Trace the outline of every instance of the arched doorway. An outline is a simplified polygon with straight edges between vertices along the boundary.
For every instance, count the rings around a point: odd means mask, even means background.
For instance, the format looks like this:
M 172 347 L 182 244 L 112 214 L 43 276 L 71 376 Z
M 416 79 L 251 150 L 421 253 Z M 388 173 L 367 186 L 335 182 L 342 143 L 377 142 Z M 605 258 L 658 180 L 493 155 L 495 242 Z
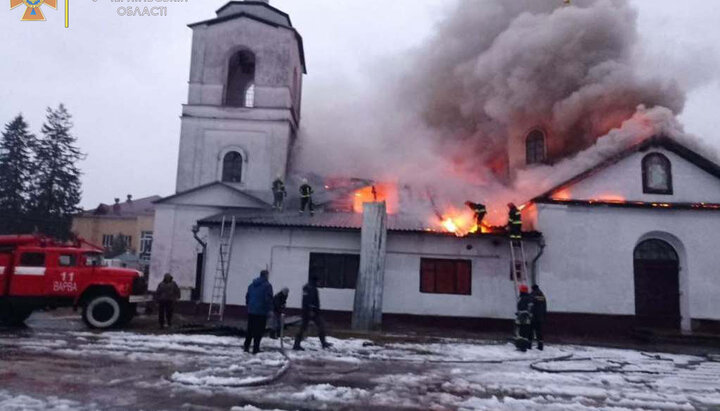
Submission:
M 634 250 L 635 309 L 638 325 L 656 327 L 679 328 L 681 316 L 680 310 L 679 273 L 679 259 L 676 250 L 668 243 L 659 239 L 648 239 L 639 243 Z

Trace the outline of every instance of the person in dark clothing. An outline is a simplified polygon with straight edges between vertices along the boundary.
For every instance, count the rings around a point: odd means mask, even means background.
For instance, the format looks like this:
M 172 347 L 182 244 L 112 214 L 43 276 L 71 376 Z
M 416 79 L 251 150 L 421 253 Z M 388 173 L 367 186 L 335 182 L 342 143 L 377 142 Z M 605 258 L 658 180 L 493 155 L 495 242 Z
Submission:
M 308 283 L 303 287 L 302 306 L 302 321 L 300 329 L 296 336 L 293 350 L 304 350 L 301 346 L 301 342 L 311 320 L 314 322 L 318 330 L 318 334 L 323 348 L 330 348 L 332 345 L 326 342 L 325 329 L 325 325 L 320 313 L 320 306 L 319 295 L 317 287 L 317 277 L 311 275 Z
M 513 203 L 509 203 L 508 206 L 509 210 L 508 219 L 508 231 L 510 239 L 514 242 L 522 240 L 522 225 L 521 214 L 519 210 Z
M 308 181 L 305 177 L 302 181 L 303 183 L 300 188 L 301 203 L 299 213 L 303 214 L 306 207 L 308 208 L 311 216 L 315 215 L 314 214 L 314 207 L 312 199 L 312 195 L 314 192 L 312 188 L 308 183 Z
M 272 190 L 274 199 L 273 208 L 277 210 L 282 210 L 283 208 L 284 200 L 287 194 L 286 190 L 285 185 L 280 175 L 279 174 L 272 184 Z
M 172 327 L 172 320 L 175 301 L 180 300 L 181 292 L 176 282 L 174 282 L 172 275 L 168 273 L 166 273 L 162 282 L 158 286 L 155 294 L 155 298 L 158 304 L 158 316 L 160 328 L 164 328 L 167 323 L 167 327 Z
M 532 320 L 531 325 L 533 338 L 537 343 L 537 347 L 540 351 L 544 349 L 543 332 L 543 323 L 544 323 L 547 311 L 547 301 L 545 296 L 537 284 L 532 286 L 532 291 L 530 295 L 533 299 L 532 314 Z
M 285 311 L 289 290 L 286 286 L 282 290 L 273 297 L 273 321 L 274 319 L 273 328 L 271 334 L 271 338 L 278 338 L 281 334 L 281 330 L 283 326 L 282 321 L 282 316 Z
M 272 309 L 273 297 L 273 292 L 272 287 L 268 280 L 269 274 L 268 270 L 263 270 L 257 278 L 249 285 L 246 297 L 246 303 L 248 311 L 248 323 L 244 345 L 244 351 L 249 352 L 251 341 L 253 344 L 253 354 L 259 353 L 260 343 L 267 324 L 267 317 Z
M 478 227 L 482 225 L 482 221 L 487 213 L 487 210 L 485 205 L 481 203 L 475 203 L 468 201 L 464 204 L 473 211 L 476 223 Z
M 528 287 L 522 283 L 519 287 L 520 294 L 517 302 L 516 323 L 517 333 L 515 345 L 518 350 L 524 352 L 529 348 L 531 348 L 532 328 L 531 324 L 532 322 L 533 298 L 528 294 Z

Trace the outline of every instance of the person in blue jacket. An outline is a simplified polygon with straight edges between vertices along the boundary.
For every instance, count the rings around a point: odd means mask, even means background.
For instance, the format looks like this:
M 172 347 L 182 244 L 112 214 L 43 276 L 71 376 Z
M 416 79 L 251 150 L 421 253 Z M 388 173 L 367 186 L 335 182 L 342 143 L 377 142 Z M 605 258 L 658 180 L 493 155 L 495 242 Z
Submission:
M 266 327 L 268 313 L 273 309 L 273 290 L 269 280 L 269 272 L 266 270 L 262 270 L 259 276 L 249 285 L 246 297 L 246 304 L 248 312 L 248 323 L 244 345 L 244 351 L 249 352 L 251 341 L 253 344 L 253 354 L 260 352 L 260 343 Z

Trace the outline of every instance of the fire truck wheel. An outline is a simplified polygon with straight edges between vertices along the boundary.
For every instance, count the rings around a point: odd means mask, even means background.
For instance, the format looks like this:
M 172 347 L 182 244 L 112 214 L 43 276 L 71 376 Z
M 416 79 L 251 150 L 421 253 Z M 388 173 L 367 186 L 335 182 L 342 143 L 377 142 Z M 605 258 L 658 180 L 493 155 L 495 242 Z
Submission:
M 121 319 L 122 315 L 121 303 L 114 297 L 110 295 L 98 295 L 90 298 L 83 308 L 82 317 L 84 321 L 90 328 L 105 329 L 110 328 L 118 324 Z

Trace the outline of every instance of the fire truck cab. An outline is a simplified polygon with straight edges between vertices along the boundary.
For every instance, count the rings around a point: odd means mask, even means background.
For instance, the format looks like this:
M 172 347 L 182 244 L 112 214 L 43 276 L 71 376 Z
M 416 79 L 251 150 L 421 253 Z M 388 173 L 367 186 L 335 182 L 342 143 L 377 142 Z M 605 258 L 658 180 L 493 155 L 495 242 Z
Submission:
M 122 325 L 130 321 L 135 314 L 137 303 L 146 300 L 147 285 L 140 272 L 128 269 L 103 266 L 103 250 L 81 240 L 71 244 L 57 242 L 46 237 L 31 235 L 0 236 L 0 322 L 9 325 L 20 325 L 36 309 L 70 306 L 82 308 L 82 319 L 90 328 L 105 329 Z

